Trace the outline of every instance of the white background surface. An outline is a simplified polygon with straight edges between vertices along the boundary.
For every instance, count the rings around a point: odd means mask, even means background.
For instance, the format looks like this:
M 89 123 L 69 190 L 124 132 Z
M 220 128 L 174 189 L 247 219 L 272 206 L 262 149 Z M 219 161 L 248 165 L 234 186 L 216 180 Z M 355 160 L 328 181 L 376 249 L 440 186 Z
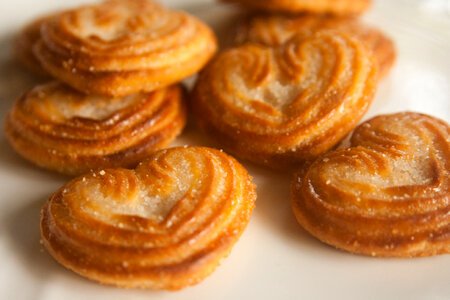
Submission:
M 2 130 L 0 134 L 0 299 L 251 299 L 450 299 L 450 255 L 416 259 L 378 259 L 348 254 L 322 244 L 304 232 L 296 222 L 290 209 L 289 198 L 289 174 L 275 173 L 246 163 L 258 186 L 257 207 L 248 228 L 229 256 L 213 275 L 197 286 L 178 292 L 127 290 L 102 286 L 78 276 L 56 263 L 39 244 L 39 212 L 47 197 L 69 178 L 40 170 L 16 155 L 7 143 Z M 381 113 L 410 110 L 431 114 L 450 122 L 450 8 L 446 0 L 410 1 L 376 0 L 373 9 L 363 17 L 369 23 L 375 24 L 393 38 L 398 48 L 398 60 L 390 76 L 380 85 L 378 93 L 366 118 Z M 41 14 L 55 9 L 68 7 L 89 1 L 62 0 L 0 0 L 0 121 L 3 125 L 6 112 L 16 97 L 33 84 L 33 79 L 11 61 L 11 37 L 24 23 Z M 170 6 L 189 10 L 218 29 L 232 12 L 227 7 L 207 1 L 170 0 L 161 2 Z M 189 125 L 185 132 L 174 144 L 213 145 L 211 141 L 201 136 L 193 125 Z

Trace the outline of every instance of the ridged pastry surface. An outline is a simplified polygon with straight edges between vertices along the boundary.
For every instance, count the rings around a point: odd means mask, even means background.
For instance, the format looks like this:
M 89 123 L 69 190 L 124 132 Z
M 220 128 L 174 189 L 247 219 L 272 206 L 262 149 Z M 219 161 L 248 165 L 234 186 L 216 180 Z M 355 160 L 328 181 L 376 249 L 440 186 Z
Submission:
M 122 169 L 107 169 L 89 173 L 70 181 L 49 198 L 41 213 L 41 231 L 44 244 L 53 257 L 63 265 L 81 275 L 105 284 L 129 288 L 178 289 L 198 283 L 212 272 L 228 254 L 242 233 L 250 219 L 256 197 L 255 188 L 246 170 L 233 158 L 218 150 L 200 147 L 186 147 L 157 151 L 134 170 Z
M 306 39 L 296 36 L 283 45 L 274 48 L 260 45 L 245 45 L 227 50 L 221 54 L 201 73 L 192 96 L 191 106 L 200 127 L 221 142 L 223 146 L 236 155 L 254 162 L 280 169 L 292 168 L 307 161 L 328 150 L 353 129 L 367 110 L 374 96 L 377 74 L 371 53 L 364 47 L 360 41 L 345 33 L 333 31 L 322 31 Z
M 34 46 L 34 52 L 45 69 L 53 76 L 79 90 L 88 93 L 122 96 L 143 91 L 152 91 L 177 82 L 195 73 L 203 67 L 216 51 L 217 43 L 213 32 L 203 23 L 194 17 L 181 12 L 168 10 L 148 0 L 108 0 L 96 5 L 90 5 L 63 12 L 41 25 L 41 41 Z
M 450 252 L 450 128 L 448 124 L 431 116 L 415 113 L 406 112 L 389 115 L 378 116 L 360 125 L 353 134 L 350 148 L 330 152 L 315 161 L 309 169 L 296 175 L 291 187 L 293 209 L 299 223 L 308 231 L 322 241 L 349 252 L 382 257 L 408 257 L 437 255 Z
M 226 2 L 238 3 L 249 9 L 273 12 L 295 13 L 308 12 L 319 14 L 349 15 L 360 14 L 367 10 L 370 6 L 372 0 L 220 0 Z
M 154 151 L 169 145 L 182 130 L 186 122 L 186 109 L 184 101 L 184 93 L 181 87 L 174 86 L 149 93 L 143 93 L 122 97 L 109 97 L 83 94 L 59 82 L 55 81 L 34 87 L 16 101 L 6 118 L 5 132 L 10 142 L 17 152 L 30 161 L 44 168 L 68 174 L 80 174 L 96 168 L 115 167 L 133 167 L 146 156 Z
M 290 39 L 293 35 L 301 35 L 306 38 L 318 31 L 326 29 L 331 30 L 340 30 L 353 35 L 361 40 L 372 52 L 379 65 L 378 72 L 381 79 L 388 74 L 394 63 L 396 58 L 396 50 L 393 42 L 380 31 L 367 25 L 366 25 L 354 18 L 346 17 L 337 17 L 322 15 L 305 15 L 297 16 L 278 14 L 254 14 L 244 18 L 237 27 L 233 35 L 230 39 L 231 44 L 238 45 L 245 43 L 257 43 L 269 46 L 277 46 L 281 45 Z

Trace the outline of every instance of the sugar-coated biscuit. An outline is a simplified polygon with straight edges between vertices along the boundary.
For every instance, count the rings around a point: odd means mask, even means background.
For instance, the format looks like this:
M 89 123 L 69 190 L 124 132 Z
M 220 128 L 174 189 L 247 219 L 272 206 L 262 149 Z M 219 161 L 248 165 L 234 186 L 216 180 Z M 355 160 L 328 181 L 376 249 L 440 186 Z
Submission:
M 319 158 L 306 170 L 299 172 L 291 185 L 292 207 L 299 223 L 314 236 L 326 243 L 349 252 L 380 257 L 406 257 L 427 256 L 450 253 L 450 126 L 444 122 L 433 117 L 416 113 L 405 112 L 389 115 L 378 116 L 360 125 L 353 134 L 350 148 L 333 151 Z
M 186 120 L 186 110 L 184 100 L 184 91 L 177 85 L 153 92 L 113 98 L 104 96 L 85 95 L 59 82 L 54 81 L 31 89 L 17 100 L 7 116 L 5 129 L 8 139 L 17 152 L 38 166 L 66 174 L 80 174 L 96 168 L 117 167 L 133 167 L 145 157 L 156 150 L 168 146 L 184 127 Z
M 242 158 L 278 169 L 294 168 L 330 149 L 354 128 L 367 110 L 374 96 L 377 79 L 376 67 L 372 55 L 359 40 L 344 32 L 324 31 L 315 34 L 308 38 L 294 36 L 290 41 L 276 48 L 249 44 L 227 50 L 216 57 L 202 72 L 194 89 L 190 104 L 198 123 L 201 128 L 222 143 L 227 150 Z
M 354 18 L 329 16 L 323 15 L 302 15 L 298 16 L 278 14 L 254 14 L 246 17 L 237 25 L 233 35 L 230 39 L 231 45 L 239 45 L 245 43 L 257 43 L 269 46 L 278 46 L 284 43 L 295 35 L 301 35 L 305 37 L 309 37 L 318 31 L 326 29 L 333 30 L 341 30 L 351 34 L 362 40 L 365 44 L 372 52 L 375 58 L 379 62 L 378 73 L 380 78 L 384 77 L 388 74 L 394 63 L 396 58 L 396 50 L 393 42 L 380 31 L 361 22 Z
M 148 0 L 109 0 L 99 4 L 85 6 L 64 12 L 41 25 L 41 39 L 34 47 L 34 52 L 45 69 L 56 78 L 77 89 L 86 93 L 120 96 L 162 88 L 179 81 L 199 71 L 215 53 L 217 46 L 217 41 L 211 29 L 194 17 L 182 12 L 168 10 Z
M 14 54 L 16 58 L 26 69 L 35 74 L 42 77 L 48 77 L 49 75 L 43 68 L 38 60 L 35 56 L 33 52 L 33 47 L 40 39 L 40 28 L 43 22 L 49 20 L 52 16 L 46 16 L 33 21 L 25 26 L 19 33 L 14 42 Z
M 255 186 L 247 172 L 235 159 L 218 150 L 201 147 L 181 147 L 156 152 L 134 170 L 122 169 L 106 169 L 80 176 L 65 185 L 49 198 L 41 212 L 41 232 L 44 245 L 55 259 L 66 267 L 83 276 L 101 283 L 129 288 L 144 288 L 176 290 L 198 283 L 211 273 L 229 253 L 248 224 L 256 199 Z
M 274 12 L 294 13 L 309 12 L 319 14 L 349 15 L 360 14 L 367 10 L 371 4 L 371 0 L 220 0 L 224 2 L 228 2 L 237 3 L 249 9 L 256 10 Z

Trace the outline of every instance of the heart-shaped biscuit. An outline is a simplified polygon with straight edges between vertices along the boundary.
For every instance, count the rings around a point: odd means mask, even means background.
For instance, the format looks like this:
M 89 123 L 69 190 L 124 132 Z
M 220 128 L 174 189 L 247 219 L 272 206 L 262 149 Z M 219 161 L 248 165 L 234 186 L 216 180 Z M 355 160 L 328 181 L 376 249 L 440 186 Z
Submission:
M 298 221 L 305 229 L 322 241 L 349 252 L 375 256 L 412 257 L 417 256 L 428 256 L 450 252 L 450 128 L 448 124 L 433 117 L 407 112 L 390 115 L 379 116 L 364 123 L 357 128 L 352 136 L 350 148 L 330 152 L 319 158 L 308 169 L 296 175 L 291 187 L 292 195 L 292 206 Z
M 294 13 L 307 12 L 322 14 L 349 15 L 350 14 L 359 14 L 365 11 L 371 5 L 371 0 L 221 0 L 227 2 L 239 3 L 245 7 L 250 9 L 274 12 Z
M 352 130 L 367 110 L 374 96 L 376 83 L 376 67 L 371 54 L 360 41 L 343 32 L 324 31 L 307 38 L 296 36 L 286 43 L 277 48 L 255 45 L 245 45 L 227 50 L 218 56 L 201 74 L 195 87 L 191 101 L 191 106 L 199 125 L 203 130 L 219 140 L 225 148 L 243 158 L 275 168 L 292 168 L 330 149 Z
M 186 109 L 184 101 L 184 92 L 180 86 L 173 86 L 149 93 L 141 93 L 123 97 L 112 97 L 83 94 L 59 82 L 54 81 L 33 88 L 16 101 L 6 118 L 5 133 L 14 149 L 27 159 L 41 167 L 67 174 L 80 174 L 96 168 L 117 167 L 133 167 L 151 153 L 169 145 L 182 130 L 186 122 Z
M 257 43 L 269 46 L 278 46 L 283 44 L 295 35 L 300 35 L 306 38 L 321 30 L 340 30 L 353 35 L 362 41 L 372 52 L 378 64 L 378 74 L 381 79 L 387 76 L 394 63 L 396 56 L 396 50 L 393 42 L 380 31 L 357 20 L 357 19 L 349 17 L 338 17 L 326 15 L 301 15 L 269 14 L 253 14 L 242 19 L 236 27 L 230 38 L 230 44 L 235 45 L 239 45 L 245 43 Z
M 177 82 L 195 73 L 203 67 L 216 51 L 217 43 L 213 32 L 203 23 L 194 17 L 184 13 L 168 10 L 148 0 L 108 0 L 98 4 L 84 6 L 58 14 L 41 25 L 41 40 L 34 46 L 34 52 L 45 69 L 53 76 L 79 90 L 88 93 L 122 96 L 144 91 L 152 91 Z
M 73 180 L 56 192 L 42 209 L 41 228 L 44 244 L 54 258 L 68 268 L 84 276 L 102 283 L 124 287 L 135 287 L 161 289 L 179 289 L 197 283 L 210 274 L 229 253 L 248 223 L 256 200 L 255 186 L 247 172 L 235 159 L 218 150 L 200 147 L 165 149 L 154 154 L 134 170 L 122 169 L 109 169 L 93 172 Z

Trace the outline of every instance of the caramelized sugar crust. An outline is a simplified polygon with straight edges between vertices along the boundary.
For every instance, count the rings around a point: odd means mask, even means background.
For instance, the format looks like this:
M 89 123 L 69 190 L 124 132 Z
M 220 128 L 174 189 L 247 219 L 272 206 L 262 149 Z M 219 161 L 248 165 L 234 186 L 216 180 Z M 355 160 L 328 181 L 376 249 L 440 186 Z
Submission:
M 372 52 L 379 65 L 378 72 L 380 78 L 387 76 L 395 61 L 396 57 L 396 50 L 393 42 L 380 31 L 364 24 L 354 18 L 346 17 L 340 17 L 321 15 L 303 15 L 297 16 L 278 14 L 253 14 L 253 15 L 245 17 L 237 27 L 231 39 L 231 44 L 238 45 L 245 43 L 257 43 L 269 46 L 277 46 L 281 45 L 290 39 L 293 35 L 301 35 L 306 38 L 318 31 L 326 29 L 331 30 L 341 30 L 353 35 L 361 40 Z
M 220 1 L 227 2 L 237 3 L 249 9 L 274 12 L 296 13 L 303 12 L 307 12 L 323 14 L 325 13 L 329 14 L 340 15 L 361 14 L 368 9 L 371 3 L 371 0 L 300 0 L 222 0 Z
M 200 147 L 189 147 L 164 150 L 156 152 L 134 170 L 122 169 L 106 169 L 84 175 L 69 182 L 50 197 L 41 212 L 41 232 L 45 247 L 59 263 L 81 275 L 104 284 L 130 288 L 147 288 L 176 290 L 199 282 L 211 273 L 229 253 L 249 222 L 256 198 L 255 186 L 247 172 L 235 159 L 218 150 Z
M 367 110 L 374 96 L 377 77 L 372 55 L 359 40 L 344 32 L 330 31 L 321 31 L 307 38 L 295 36 L 285 44 L 275 48 L 250 44 L 230 49 L 220 54 L 201 74 L 194 90 L 191 103 L 192 109 L 201 128 L 222 143 L 225 148 L 242 158 L 278 169 L 289 169 L 316 157 L 331 148 L 353 129 Z
M 40 37 L 40 28 L 43 23 L 51 18 L 51 16 L 47 16 L 38 19 L 28 24 L 21 30 L 17 36 L 14 41 L 14 54 L 18 62 L 19 62 L 29 71 L 39 76 L 48 77 L 49 75 L 43 68 L 33 52 L 33 46 L 39 41 Z
M 181 12 L 168 10 L 148 0 L 109 0 L 99 4 L 84 6 L 64 12 L 42 24 L 41 29 L 41 40 L 34 45 L 34 52 L 45 69 L 52 75 L 76 89 L 88 93 L 122 96 L 143 91 L 152 91 L 177 82 L 195 73 L 203 67 L 216 51 L 217 43 L 213 32 L 203 23 L 192 16 Z
M 384 257 L 408 257 L 437 255 L 450 252 L 450 128 L 448 124 L 433 117 L 416 113 L 406 112 L 389 115 L 378 116 L 360 125 L 353 134 L 350 148 L 330 152 L 317 159 L 308 169 L 296 175 L 291 186 L 292 206 L 298 221 L 306 230 L 325 243 L 353 253 Z
M 86 95 L 70 88 L 59 82 L 56 81 L 37 86 L 26 93 L 16 101 L 6 118 L 5 132 L 12 146 L 22 156 L 40 167 L 71 175 L 80 174 L 96 168 L 115 167 L 133 167 L 150 153 L 169 145 L 182 130 L 186 122 L 186 109 L 184 101 L 184 92 L 180 86 L 173 86 L 153 92 L 113 98 L 104 96 Z

